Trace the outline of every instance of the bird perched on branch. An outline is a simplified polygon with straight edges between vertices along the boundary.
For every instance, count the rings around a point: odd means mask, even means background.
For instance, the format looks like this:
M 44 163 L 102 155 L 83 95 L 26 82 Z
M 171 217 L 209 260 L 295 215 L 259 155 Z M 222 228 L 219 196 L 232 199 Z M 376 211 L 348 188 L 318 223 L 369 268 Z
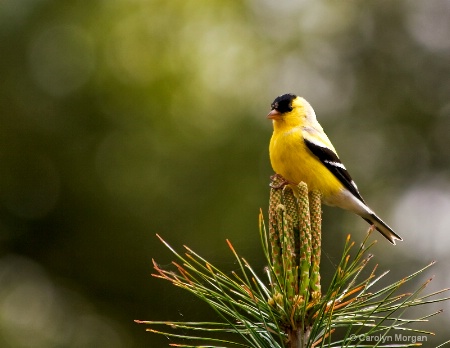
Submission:
M 365 219 L 369 224 L 374 225 L 377 230 L 393 244 L 402 238 L 398 235 L 369 208 L 360 194 L 355 183 L 340 160 L 333 146 L 317 120 L 314 110 L 305 99 L 293 94 L 285 94 L 276 98 L 271 105 L 271 110 L 267 117 L 272 120 L 274 130 L 269 147 L 271 163 L 274 171 L 285 179 L 287 183 L 296 185 L 301 181 L 305 182 L 310 190 L 317 190 L 321 193 L 323 203 L 351 211 Z

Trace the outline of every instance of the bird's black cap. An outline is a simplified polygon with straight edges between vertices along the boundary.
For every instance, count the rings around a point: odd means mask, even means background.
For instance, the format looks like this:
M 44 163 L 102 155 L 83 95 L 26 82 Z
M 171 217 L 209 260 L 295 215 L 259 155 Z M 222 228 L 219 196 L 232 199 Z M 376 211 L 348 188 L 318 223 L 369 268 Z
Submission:
M 285 94 L 277 97 L 273 102 L 271 105 L 272 110 L 276 110 L 281 113 L 284 113 L 289 112 L 293 109 L 291 104 L 294 99 L 298 97 L 297 96 L 293 94 L 289 93 L 290 94 Z

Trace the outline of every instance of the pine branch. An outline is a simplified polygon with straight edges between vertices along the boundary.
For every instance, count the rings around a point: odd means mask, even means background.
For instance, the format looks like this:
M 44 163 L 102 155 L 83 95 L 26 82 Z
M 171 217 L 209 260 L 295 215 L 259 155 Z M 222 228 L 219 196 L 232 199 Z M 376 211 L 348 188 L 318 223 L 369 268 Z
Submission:
M 281 177 L 274 175 L 270 193 L 268 232 L 261 212 L 259 222 L 262 247 L 268 264 L 266 270 L 267 282 L 261 279 L 244 258 L 240 257 L 231 243 L 227 243 L 239 266 L 239 272 L 227 274 L 187 247 L 184 255 L 177 252 L 158 235 L 160 239 L 179 261 L 173 263 L 177 272 L 167 271 L 154 262 L 155 276 L 169 281 L 174 285 L 188 291 L 206 303 L 222 318 L 222 322 L 181 322 L 135 321 L 150 325 L 148 331 L 184 341 L 193 344 L 170 344 L 177 347 L 208 347 L 213 348 L 232 347 L 265 348 L 372 347 L 406 347 L 417 346 L 420 342 L 402 341 L 391 343 L 394 337 L 408 337 L 425 338 L 433 333 L 409 326 L 422 323 L 442 311 L 433 312 L 414 319 L 404 317 L 409 308 L 448 300 L 450 297 L 440 297 L 448 288 L 431 294 L 421 295 L 431 280 L 422 284 L 412 293 L 398 292 L 408 283 L 427 270 L 433 263 L 404 278 L 377 289 L 379 282 L 388 272 L 376 276 L 376 265 L 368 277 L 361 279 L 372 257 L 368 252 L 373 244 L 367 244 L 369 233 L 361 246 L 351 255 L 354 244 L 348 236 L 344 246 L 342 256 L 329 288 L 322 295 L 320 281 L 321 228 L 321 207 L 320 194 L 314 191 L 310 192 L 305 184 L 301 183 L 296 187 L 287 186 Z M 217 333 L 225 334 L 227 338 L 217 337 Z M 167 329 L 154 329 L 163 326 Z

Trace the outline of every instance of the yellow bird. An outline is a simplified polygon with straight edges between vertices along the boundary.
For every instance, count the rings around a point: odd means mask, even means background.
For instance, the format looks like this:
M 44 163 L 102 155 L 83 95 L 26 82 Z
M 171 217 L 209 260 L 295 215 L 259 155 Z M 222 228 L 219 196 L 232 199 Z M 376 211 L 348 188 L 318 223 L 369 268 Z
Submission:
M 311 190 L 321 191 L 323 204 L 335 206 L 351 211 L 365 219 L 369 224 L 374 225 L 376 229 L 394 245 L 396 240 L 403 240 L 368 207 L 360 194 L 356 185 L 340 160 L 333 146 L 317 120 L 314 110 L 306 100 L 293 94 L 285 94 L 276 98 L 271 105 L 271 111 L 267 117 L 273 121 L 274 131 L 269 145 L 270 158 L 273 170 L 280 175 L 289 183 L 297 185 L 301 181 L 305 182 Z

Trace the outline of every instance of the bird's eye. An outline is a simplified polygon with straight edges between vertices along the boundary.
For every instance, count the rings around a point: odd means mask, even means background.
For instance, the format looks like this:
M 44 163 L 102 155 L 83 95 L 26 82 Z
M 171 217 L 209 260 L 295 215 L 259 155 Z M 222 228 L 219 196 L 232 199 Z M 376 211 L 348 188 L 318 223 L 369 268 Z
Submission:
M 284 113 L 292 111 L 293 109 L 291 105 L 291 101 L 289 100 L 283 100 L 279 102 L 277 106 L 277 110 L 282 113 Z

